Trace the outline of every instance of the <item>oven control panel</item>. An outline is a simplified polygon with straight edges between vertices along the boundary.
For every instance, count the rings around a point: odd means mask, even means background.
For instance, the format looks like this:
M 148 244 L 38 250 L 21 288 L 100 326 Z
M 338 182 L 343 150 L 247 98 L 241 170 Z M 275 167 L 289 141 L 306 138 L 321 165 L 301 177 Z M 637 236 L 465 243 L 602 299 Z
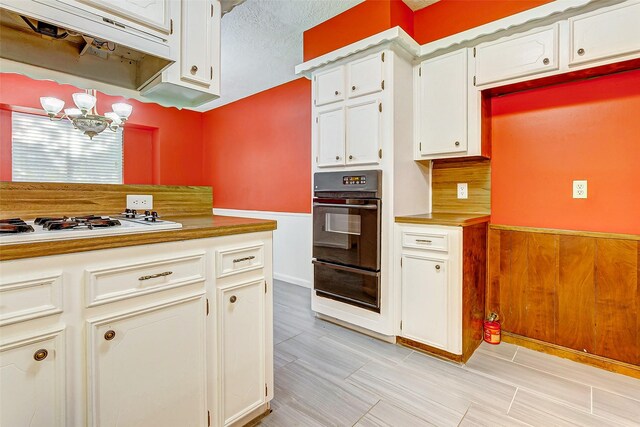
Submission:
M 343 176 L 343 185 L 366 185 L 366 176 L 360 175 L 356 176 Z

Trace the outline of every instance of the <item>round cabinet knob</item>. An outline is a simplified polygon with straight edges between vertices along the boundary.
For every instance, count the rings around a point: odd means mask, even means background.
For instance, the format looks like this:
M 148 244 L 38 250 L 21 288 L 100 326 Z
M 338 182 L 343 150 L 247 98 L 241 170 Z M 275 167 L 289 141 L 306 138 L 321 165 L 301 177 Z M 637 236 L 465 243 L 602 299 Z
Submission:
M 549 58 L 544 58 L 543 60 L 543 64 L 546 65 L 548 65 L 550 62 Z
M 34 354 L 33 358 L 37 361 L 42 361 L 46 359 L 48 355 L 48 351 L 45 349 L 38 349 Z
M 577 51 L 578 55 L 584 55 L 585 51 L 583 48 L 579 48 Z
M 441 266 L 440 265 L 436 265 L 435 268 L 435 269 L 439 271 L 441 268 Z
M 349 155 L 349 159 L 352 160 L 353 159 L 353 155 Z
M 352 86 L 352 91 L 355 91 L 356 90 L 356 86 Z
M 340 157 L 338 156 L 335 157 L 336 160 L 340 160 Z
M 190 70 L 192 74 L 196 74 L 198 70 L 198 67 L 195 65 L 194 64 L 191 68 L 191 70 Z
M 336 96 L 339 95 L 339 91 L 336 91 L 334 92 Z
M 232 296 L 231 296 L 229 301 L 232 303 L 235 303 L 237 301 L 237 297 L 234 295 Z
M 104 335 L 105 340 L 109 341 L 114 339 L 116 335 L 116 332 L 112 330 L 108 330 Z
M 455 141 L 454 145 L 456 146 L 456 147 L 460 145 L 460 142 L 459 141 Z

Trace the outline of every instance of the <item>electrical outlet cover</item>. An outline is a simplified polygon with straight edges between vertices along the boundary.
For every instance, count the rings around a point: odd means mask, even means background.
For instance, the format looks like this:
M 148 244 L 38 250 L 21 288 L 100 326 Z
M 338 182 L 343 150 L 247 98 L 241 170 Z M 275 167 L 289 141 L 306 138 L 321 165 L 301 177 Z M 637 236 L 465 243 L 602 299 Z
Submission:
M 466 183 L 458 183 L 457 186 L 457 198 L 460 199 L 468 199 L 468 184 Z
M 127 205 L 127 209 L 144 210 L 149 210 L 153 209 L 153 195 L 126 195 Z
M 576 199 L 586 199 L 587 197 L 587 180 L 574 180 L 573 183 L 573 198 Z

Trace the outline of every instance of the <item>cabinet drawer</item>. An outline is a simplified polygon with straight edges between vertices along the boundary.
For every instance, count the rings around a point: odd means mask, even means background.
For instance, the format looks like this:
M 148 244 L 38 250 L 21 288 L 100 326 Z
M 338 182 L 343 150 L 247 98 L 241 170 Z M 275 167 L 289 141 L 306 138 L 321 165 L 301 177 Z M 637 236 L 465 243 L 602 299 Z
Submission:
M 132 297 L 143 295 L 190 284 L 205 280 L 205 253 L 196 254 L 133 264 L 85 270 L 86 290 L 86 300 L 87 308 Z
M 406 248 L 422 249 L 448 252 L 448 237 L 447 233 L 434 233 L 402 232 L 402 246 Z
M 217 262 L 216 277 L 219 278 L 257 269 L 263 268 L 264 264 L 264 255 L 263 244 L 257 244 L 257 245 L 239 248 L 231 248 L 223 250 L 218 250 L 216 254 Z
M 640 52 L 640 2 L 628 2 L 606 9 L 596 11 L 569 19 L 571 38 L 571 44 L 570 65 L 580 64 L 590 61 Z
M 348 65 L 349 69 L 349 81 L 347 91 L 349 98 L 352 98 L 378 92 L 383 90 L 382 84 L 383 78 L 383 70 L 382 53 L 378 53 L 352 62 Z
M 62 274 L 25 280 L 4 282 L 0 283 L 0 326 L 42 317 L 62 312 Z
M 315 105 L 318 106 L 340 101 L 345 99 L 344 92 L 345 79 L 344 78 L 344 68 L 342 66 L 318 73 L 314 76 L 315 84 Z
M 553 26 L 535 30 L 524 34 L 505 38 L 492 42 L 479 45 L 476 49 L 476 82 L 477 86 L 526 76 L 559 69 L 558 52 L 558 25 Z

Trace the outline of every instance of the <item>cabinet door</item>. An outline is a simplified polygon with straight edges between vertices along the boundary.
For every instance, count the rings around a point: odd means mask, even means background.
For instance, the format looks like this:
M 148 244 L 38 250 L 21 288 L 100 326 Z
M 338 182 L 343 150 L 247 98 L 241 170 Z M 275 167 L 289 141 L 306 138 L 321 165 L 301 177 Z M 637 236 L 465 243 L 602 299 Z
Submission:
M 448 320 L 448 296 L 447 265 L 446 261 L 411 255 L 402 255 L 402 296 L 401 300 L 402 308 L 402 336 L 441 349 L 447 350 Z
M 115 317 L 89 321 L 88 327 L 89 411 L 90 425 L 103 427 L 116 426 L 202 426 L 207 425 L 205 349 L 205 295 L 195 295 L 163 304 L 125 313 Z
M 453 53 L 424 61 L 421 65 L 420 88 L 420 109 L 419 114 L 420 138 L 418 150 L 421 156 L 444 153 L 465 152 L 467 148 L 467 131 L 468 127 L 467 118 L 467 55 L 465 49 Z
M 30 337 L 0 346 L 0 426 L 40 426 L 44 427 L 53 426 L 65 426 L 65 374 L 64 355 L 65 351 L 62 331 L 57 331 L 53 333 Z
M 317 162 L 319 167 L 342 165 L 344 164 L 345 141 L 345 115 L 343 106 L 338 108 L 323 111 L 318 113 L 316 120 Z
M 157 29 L 164 33 L 169 34 L 171 30 L 169 14 L 169 0 L 147 0 L 143 1 L 137 0 L 79 0 L 82 2 L 94 7 L 129 19 L 151 28 Z
M 521 35 L 513 36 L 480 45 L 476 49 L 476 85 L 478 86 L 558 69 L 559 65 L 558 56 L 558 26 L 553 26 L 535 30 Z
M 571 35 L 571 47 L 570 64 L 572 65 L 600 59 L 634 53 L 640 51 L 640 2 L 628 2 L 603 10 L 596 11 L 569 19 Z
M 382 53 L 379 53 L 354 61 L 348 64 L 349 74 L 349 81 L 347 89 L 350 98 L 378 92 L 382 90 L 383 68 Z
M 264 403 L 266 398 L 265 321 L 265 282 L 263 279 L 224 288 L 218 290 L 219 342 L 219 357 L 221 381 L 221 412 L 223 425 L 228 425 Z
M 335 68 L 318 73 L 314 76 L 315 85 L 315 105 L 319 106 L 339 101 L 344 100 L 344 66 Z
M 211 1 L 199 0 L 197 1 L 182 1 L 181 40 L 181 79 L 187 81 L 205 86 L 209 86 L 213 77 L 212 58 L 212 46 L 213 13 L 214 9 Z
M 379 161 L 380 138 L 380 130 L 381 102 L 377 99 L 372 99 L 365 102 L 346 106 L 346 164 L 350 165 L 376 163 Z

